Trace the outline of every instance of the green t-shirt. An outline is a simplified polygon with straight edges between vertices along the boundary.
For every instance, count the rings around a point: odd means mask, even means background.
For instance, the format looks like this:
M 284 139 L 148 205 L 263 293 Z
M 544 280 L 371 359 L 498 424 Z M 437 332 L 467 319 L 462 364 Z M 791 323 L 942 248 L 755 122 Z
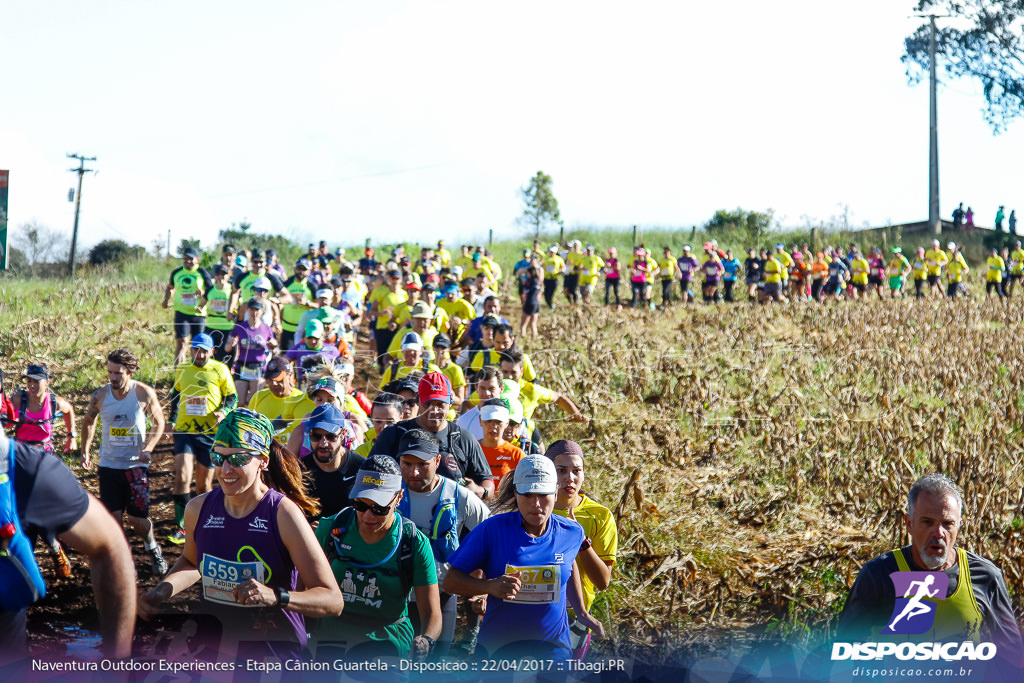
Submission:
M 230 300 L 231 288 L 229 283 L 225 283 L 223 287 L 218 287 L 215 281 L 213 287 L 207 292 L 208 304 L 208 314 L 206 322 L 206 327 L 212 329 L 224 331 L 229 331 L 234 328 L 235 322 L 227 316 L 229 301 Z
M 368 545 L 361 537 L 355 517 L 339 542 L 345 555 L 364 567 L 339 558 L 333 547 L 332 531 L 336 516 L 321 518 L 316 531 L 317 539 L 328 555 L 332 569 L 344 596 L 345 608 L 342 616 L 321 619 L 319 638 L 334 642 L 344 642 L 349 647 L 368 640 L 389 641 L 395 646 L 398 656 L 408 657 L 415 633 L 408 617 L 409 602 L 398 573 L 400 566 L 402 517 L 397 512 L 388 535 L 376 543 Z M 412 586 L 426 586 L 437 584 L 434 558 L 428 539 L 413 526 L 412 561 L 413 569 Z
M 206 316 L 206 308 L 197 308 L 198 302 L 213 285 L 213 280 L 205 269 L 197 267 L 191 270 L 180 267 L 171 272 L 169 284 L 174 291 L 173 307 L 175 311 L 188 315 Z

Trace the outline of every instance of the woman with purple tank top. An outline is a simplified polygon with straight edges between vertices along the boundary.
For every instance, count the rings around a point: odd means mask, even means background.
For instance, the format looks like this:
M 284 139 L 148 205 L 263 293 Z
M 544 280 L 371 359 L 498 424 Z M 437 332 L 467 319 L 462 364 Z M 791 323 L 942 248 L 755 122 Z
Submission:
M 247 406 L 250 398 L 261 388 L 263 372 L 271 352 L 278 345 L 271 327 L 261 320 L 265 304 L 256 299 L 250 299 L 247 305 L 247 317 L 245 321 L 236 323 L 229 335 L 224 352 L 229 354 L 237 346 L 239 350 L 233 369 L 233 377 L 238 395 L 238 406 Z
M 273 425 L 267 417 L 241 408 L 229 414 L 219 425 L 211 454 L 221 487 L 190 500 L 185 512 L 186 540 L 183 553 L 164 580 L 138 600 L 139 617 L 148 620 L 160 613 L 160 605 L 199 581 L 202 585 L 201 606 L 221 622 L 221 642 L 204 644 L 210 649 L 231 656 L 279 661 L 298 657 L 308 640 L 304 617 L 339 616 L 344 606 L 342 593 L 305 517 L 318 514 L 319 504 L 306 495 L 299 463 L 287 455 L 273 437 Z

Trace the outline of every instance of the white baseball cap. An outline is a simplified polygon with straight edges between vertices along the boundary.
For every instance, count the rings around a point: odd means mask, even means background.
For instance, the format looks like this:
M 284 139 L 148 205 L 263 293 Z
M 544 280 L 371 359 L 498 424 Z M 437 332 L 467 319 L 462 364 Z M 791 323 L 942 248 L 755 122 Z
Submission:
M 517 494 L 535 494 L 554 495 L 557 490 L 557 475 L 553 461 L 541 455 L 529 455 L 520 460 L 514 471 L 514 483 Z

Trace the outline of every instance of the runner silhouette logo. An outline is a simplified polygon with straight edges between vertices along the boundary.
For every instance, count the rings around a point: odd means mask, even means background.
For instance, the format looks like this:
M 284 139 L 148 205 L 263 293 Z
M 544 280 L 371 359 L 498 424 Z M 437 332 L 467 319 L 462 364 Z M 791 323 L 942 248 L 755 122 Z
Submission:
M 894 607 L 889 623 L 882 633 L 912 635 L 925 633 L 931 629 L 934 623 L 938 601 L 945 600 L 949 582 L 949 576 L 942 572 L 931 572 L 897 571 L 889 575 L 894 585 L 896 598 Z

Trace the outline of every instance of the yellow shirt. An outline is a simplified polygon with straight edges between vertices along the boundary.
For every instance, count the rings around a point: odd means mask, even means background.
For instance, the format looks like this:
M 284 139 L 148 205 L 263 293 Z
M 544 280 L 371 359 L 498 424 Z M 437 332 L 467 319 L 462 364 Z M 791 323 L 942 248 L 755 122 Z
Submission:
M 579 263 L 580 268 L 579 285 L 591 285 L 595 283 L 599 276 L 600 270 L 604 267 L 605 263 L 599 256 L 595 255 L 589 256 L 585 254 L 580 256 Z
M 395 379 L 401 379 L 409 375 L 414 372 L 424 372 L 423 363 L 418 363 L 414 366 L 407 366 L 402 362 L 396 366 L 394 363 L 388 365 L 385 370 L 380 384 L 381 388 L 385 386 Z M 436 372 L 442 372 L 435 364 L 431 363 L 426 368 L 425 373 Z
M 469 368 L 471 372 L 476 372 L 487 366 L 500 367 L 500 352 L 495 351 L 493 348 L 478 350 L 471 360 Z M 524 353 L 522 365 L 523 371 L 522 379 L 528 382 L 533 382 L 536 378 L 536 372 L 528 355 Z
M 925 255 L 928 275 L 940 275 L 943 267 L 948 263 L 949 259 L 946 253 L 942 250 L 929 249 Z
M 401 351 L 402 340 L 407 333 L 415 331 L 409 326 L 399 327 L 396 332 L 388 349 L 387 352 L 392 358 L 399 359 L 403 356 Z M 438 333 L 436 329 L 428 327 L 421 336 L 424 350 L 430 350 L 434 339 Z
M 914 261 L 912 262 L 913 276 L 915 280 L 923 280 L 927 278 L 928 270 L 928 264 L 926 259 L 922 257 L 915 257 Z
M 548 404 L 554 402 L 557 396 L 556 392 L 530 382 L 521 382 L 521 387 L 519 399 L 523 406 L 525 419 L 531 420 L 535 411 L 539 406 Z
M 451 253 L 446 249 L 439 249 L 434 252 L 436 256 L 440 262 L 442 267 L 450 267 L 451 263 Z
M 600 559 L 613 564 L 616 560 L 617 550 L 617 529 L 615 520 L 609 509 L 580 493 L 580 501 L 573 511 L 577 522 L 582 526 L 586 536 L 591 539 L 594 550 Z M 585 573 L 581 573 L 582 585 L 584 596 L 584 607 L 589 610 L 595 596 L 596 590 L 592 582 Z M 568 516 L 567 511 L 555 509 L 554 513 L 564 517 Z
M 463 268 L 463 277 L 469 276 L 474 266 L 472 256 L 460 256 L 456 258 L 454 264 Z
M 292 419 L 295 409 L 295 405 L 305 399 L 307 394 L 295 387 L 291 394 L 283 398 L 275 395 L 269 388 L 258 390 L 250 399 L 247 409 L 263 414 L 274 422 L 275 432 L 285 443 L 297 423 Z
M 954 259 L 946 265 L 947 281 L 951 283 L 962 282 L 963 274 L 968 271 L 967 265 L 959 259 Z
M 1024 272 L 1024 250 L 1018 250 L 1013 250 L 1010 254 L 1011 264 L 1011 274 L 1020 275 Z
M 986 261 L 988 268 L 986 275 L 986 281 L 998 283 L 1002 281 L 1002 277 L 1005 266 L 1005 262 L 999 255 L 988 257 L 987 261 Z
M 664 280 L 673 279 L 676 261 L 675 257 L 669 256 L 654 260 L 660 270 L 660 277 Z
M 788 278 L 789 269 L 793 268 L 794 264 L 794 260 L 790 254 L 784 250 L 775 253 L 774 256 L 779 262 L 782 267 L 781 277 L 784 279 Z
M 393 293 L 387 286 L 382 285 L 374 289 L 369 298 L 371 305 L 376 302 L 378 311 L 376 329 L 386 329 L 390 321 L 390 317 L 399 304 L 404 303 L 408 298 L 406 292 L 400 290 Z
M 565 270 L 566 265 L 564 260 L 560 257 L 556 255 L 549 255 L 544 257 L 542 264 L 544 275 L 544 279 L 557 279 L 558 275 Z
M 851 282 L 854 284 L 866 285 L 868 281 L 869 265 L 866 259 L 861 257 L 851 260 L 850 264 L 852 273 Z
M 191 362 L 179 365 L 175 369 L 174 389 L 180 392 L 178 410 L 175 422 L 175 431 L 179 432 L 213 434 L 216 430 L 217 424 L 216 418 L 213 414 L 222 404 L 225 397 L 237 394 L 229 369 L 222 363 L 210 358 L 202 367 L 197 367 Z
M 763 267 L 764 279 L 766 283 L 781 283 L 783 267 L 774 256 L 770 256 L 764 263 Z

